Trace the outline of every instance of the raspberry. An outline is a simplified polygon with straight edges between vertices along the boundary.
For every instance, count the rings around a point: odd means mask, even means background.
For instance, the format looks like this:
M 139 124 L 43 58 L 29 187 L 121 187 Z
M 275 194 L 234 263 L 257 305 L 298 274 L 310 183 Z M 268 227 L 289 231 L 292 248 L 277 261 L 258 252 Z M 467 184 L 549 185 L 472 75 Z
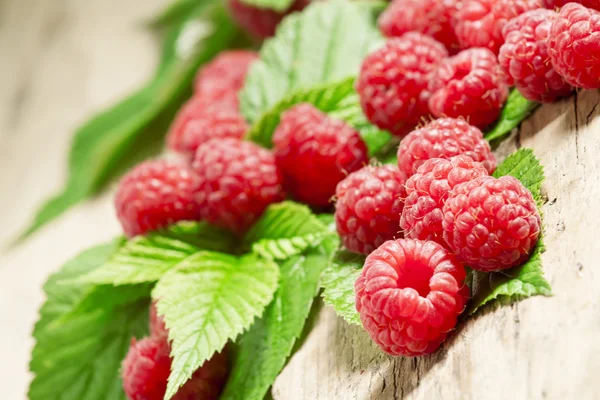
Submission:
M 466 0 L 463 4 L 460 10 L 456 13 L 454 23 L 456 35 L 462 48 L 483 47 L 490 49 L 493 53 L 497 54 L 503 42 L 502 30 L 505 24 L 513 18 L 527 11 L 541 7 L 541 0 Z
M 461 0 L 394 0 L 381 15 L 378 22 L 381 32 L 388 37 L 398 37 L 408 32 L 413 31 L 421 33 L 432 37 L 446 46 L 449 52 L 453 53 L 459 50 L 458 42 L 451 23 L 461 4 Z
M 199 147 L 193 161 L 192 166 L 199 176 L 199 184 L 195 194 L 195 199 L 199 207 L 201 217 L 211 223 L 228 228 L 234 232 L 241 234 L 255 222 L 270 204 L 284 199 L 282 188 L 282 178 L 275 164 L 275 159 L 272 153 L 252 143 L 233 139 L 210 140 Z
M 263 9 L 246 4 L 239 0 L 228 0 L 228 6 L 233 19 L 246 31 L 257 38 L 263 39 L 274 35 L 278 25 L 285 16 L 296 11 L 300 11 L 310 3 L 310 0 L 295 0 L 293 4 L 286 10 L 282 12 L 278 12 L 270 9 Z
M 193 194 L 199 183 L 198 178 L 194 172 L 186 166 L 164 160 L 146 161 L 139 165 L 122 178 L 117 191 L 114 202 L 118 218 L 126 235 L 130 237 L 165 227 L 178 221 L 187 220 L 198 220 L 200 215 L 199 210 L 195 203 Z
M 156 302 L 152 302 L 149 309 L 149 324 L 150 332 L 151 336 L 155 336 L 159 337 L 162 336 L 168 337 L 168 331 L 165 324 L 163 317 L 158 315 L 156 306 Z
M 482 163 L 473 161 L 469 156 L 457 156 L 448 160 L 437 158 L 428 160 L 418 168 L 417 172 L 409 178 L 406 184 L 406 194 L 405 206 L 400 221 L 400 226 L 404 232 L 404 236 L 408 238 L 426 240 L 432 240 L 446 247 L 443 237 L 442 223 L 443 217 L 442 209 L 450 190 L 460 184 L 488 174 Z
M 122 364 L 122 372 L 123 386 L 125 393 L 130 400 L 162 400 L 166 391 L 167 381 L 171 369 L 170 347 L 165 336 L 144 338 L 138 342 L 133 338 L 128 352 Z M 205 400 L 217 400 L 226 380 L 228 373 L 228 361 L 226 353 L 216 353 L 211 359 L 205 362 L 179 390 L 171 399 L 176 400 L 200 399 Z
M 172 150 L 185 155 L 188 159 L 192 159 L 195 152 L 200 145 L 212 139 L 224 139 L 229 138 L 238 139 L 242 139 L 249 127 L 245 120 L 238 111 L 225 108 L 206 111 L 200 110 L 191 118 L 186 117 L 182 118 L 181 123 L 174 124 L 168 135 L 167 140 L 168 147 Z
M 436 71 L 432 74 L 428 89 L 431 95 L 429 99 L 429 109 L 434 116 L 439 117 L 445 116 L 455 118 L 462 117 L 466 119 L 473 125 L 483 128 L 496 120 L 508 95 L 508 87 L 505 76 L 494 54 L 486 48 L 474 48 L 462 51 L 456 55 L 443 61 Z
M 274 152 L 278 166 L 284 175 L 284 188 L 298 200 L 316 206 L 327 206 L 335 192 L 336 186 L 347 174 L 359 169 L 368 163 L 367 148 L 357 132 L 343 121 L 332 119 L 309 104 L 299 104 L 285 112 L 273 136 Z
M 404 185 L 406 178 L 395 166 L 387 165 L 381 167 L 367 166 L 352 173 L 337 185 L 336 194 L 337 198 L 335 216 L 337 230 L 346 248 L 352 252 L 368 254 L 387 240 L 399 237 L 398 231 L 399 218 L 402 211 L 405 194 Z
M 410 32 L 401 37 L 388 40 L 385 46 L 368 55 L 363 62 L 356 87 L 359 94 L 362 108 L 369 120 L 379 127 L 399 136 L 403 136 L 415 127 L 423 118 L 429 114 L 428 105 L 428 94 L 426 90 L 431 73 L 448 54 L 444 46 L 430 37 L 414 32 Z
M 465 155 L 482 164 L 490 174 L 495 170 L 496 160 L 491 150 L 488 142 L 484 140 L 482 132 L 462 119 L 440 118 L 429 123 L 423 127 L 412 132 L 401 141 L 398 151 L 398 163 L 400 170 L 409 177 L 415 173 L 420 166 L 428 160 L 434 158 L 449 159 L 458 155 Z
M 540 216 L 531 193 L 514 177 L 504 176 L 498 179 L 488 176 L 478 178 L 455 187 L 449 196 L 443 208 L 443 219 L 444 239 L 459 258 L 474 269 L 486 272 L 500 270 L 516 266 L 525 261 L 537 242 L 540 233 L 541 223 Z
M 234 51 L 226 51 L 222 52 L 200 70 L 196 76 L 194 85 L 196 95 L 201 96 L 207 96 L 213 99 L 218 99 L 233 93 L 238 93 L 242 88 L 245 82 L 246 75 L 252 63 L 258 59 L 258 53 L 251 51 L 238 50 Z
M 568 96 L 572 89 L 554 69 L 549 59 L 547 44 L 552 22 L 558 15 L 554 12 L 543 8 L 526 12 L 508 22 L 505 26 L 503 33 L 505 41 L 500 50 L 499 61 L 505 71 L 522 95 L 529 100 L 543 102 L 551 102 L 561 97 Z
M 586 7 L 591 9 L 600 10 L 600 0 L 541 0 L 546 8 L 553 9 L 559 8 L 570 2 L 579 3 Z
M 417 356 L 433 353 L 445 339 L 448 332 L 454 328 L 468 298 L 468 287 L 464 284 L 465 276 L 465 269 L 450 252 L 435 242 L 409 239 L 399 239 L 394 241 L 387 241 L 367 257 L 362 271 L 355 284 L 356 304 L 363 325 L 373 340 L 387 353 L 392 355 Z
M 548 42 L 548 49 L 553 67 L 568 83 L 576 87 L 588 89 L 600 88 L 600 12 L 586 8 L 579 4 L 571 3 L 566 5 L 561 9 L 557 18 L 553 21 Z

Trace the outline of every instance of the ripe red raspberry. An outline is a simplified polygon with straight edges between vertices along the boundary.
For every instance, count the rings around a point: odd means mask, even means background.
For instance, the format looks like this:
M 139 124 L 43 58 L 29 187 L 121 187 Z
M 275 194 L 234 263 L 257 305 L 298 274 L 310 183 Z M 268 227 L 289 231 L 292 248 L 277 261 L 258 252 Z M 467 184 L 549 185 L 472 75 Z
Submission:
M 442 209 L 450 191 L 458 185 L 482 176 L 487 176 L 488 173 L 482 164 L 474 161 L 469 156 L 456 156 L 449 160 L 438 158 L 428 160 L 418 168 L 417 172 L 409 178 L 406 184 L 406 191 L 407 195 L 403 212 L 400 221 L 400 226 L 404 232 L 404 236 L 408 238 L 434 241 L 445 247 L 447 246 L 443 238 L 443 230 L 442 226 L 443 214 Z
M 476 161 L 480 162 L 490 174 L 496 169 L 496 160 L 487 141 L 483 137 L 482 131 L 461 119 L 441 118 L 429 123 L 423 127 L 410 133 L 401 141 L 398 151 L 398 163 L 400 170 L 409 177 L 415 173 L 420 166 L 428 160 L 434 158 L 449 159 L 458 155 L 465 155 Z
M 317 206 L 327 206 L 335 192 L 336 186 L 347 174 L 359 169 L 368 163 L 367 149 L 358 132 L 344 122 L 330 118 L 309 104 L 299 104 L 285 112 L 273 136 L 274 152 L 278 166 L 284 175 L 284 187 L 293 197 L 302 202 Z
M 497 54 L 503 42 L 502 30 L 505 24 L 513 18 L 527 11 L 541 7 L 541 0 L 466 0 L 463 4 L 460 10 L 456 13 L 454 22 L 455 30 L 459 42 L 462 48 L 484 47 L 490 49 L 493 53 Z
M 431 73 L 448 54 L 443 45 L 430 37 L 414 32 L 410 32 L 401 37 L 388 40 L 385 46 L 368 55 L 363 62 L 356 88 L 360 96 L 362 109 L 369 120 L 379 127 L 399 136 L 403 136 L 416 126 L 421 120 L 429 114 L 427 86 Z
M 196 152 L 192 165 L 199 177 L 199 184 L 194 196 L 202 218 L 211 223 L 228 228 L 234 232 L 241 234 L 253 224 L 270 204 L 283 200 L 282 179 L 275 163 L 275 159 L 272 153 L 252 143 L 233 139 L 212 140 L 201 145 Z
M 541 230 L 540 216 L 531 193 L 515 177 L 505 176 L 498 179 L 486 175 L 455 187 L 448 197 L 443 209 L 443 225 L 445 241 L 460 259 L 474 269 L 486 272 L 500 270 L 516 266 L 525 261 L 536 244 Z
M 252 63 L 258 59 L 258 54 L 253 51 L 239 50 L 223 51 L 218 55 L 209 63 L 199 70 L 195 79 L 195 91 L 196 95 L 217 99 L 227 96 L 231 93 L 238 93 L 242 88 L 245 82 L 246 75 Z
M 249 127 L 244 119 L 239 112 L 231 109 L 224 108 L 205 111 L 200 109 L 191 119 L 186 116 L 181 119 L 181 123 L 175 123 L 169 133 L 167 139 L 167 143 L 169 148 L 174 151 L 182 154 L 191 160 L 197 149 L 200 145 L 212 139 L 224 139 L 228 138 L 237 139 L 242 139 Z
M 278 25 L 285 16 L 293 12 L 300 11 L 310 3 L 310 0 L 296 0 L 287 10 L 280 12 L 268 9 L 263 9 L 246 4 L 240 0 L 228 0 L 228 4 L 229 10 L 234 20 L 246 31 L 257 38 L 263 39 L 274 35 Z
M 545 7 L 551 9 L 556 9 L 561 7 L 570 2 L 579 3 L 586 7 L 591 9 L 600 10 L 600 0 L 542 0 Z
M 600 12 L 586 8 L 579 4 L 571 3 L 566 5 L 561 9 L 557 18 L 553 21 L 548 44 L 548 49 L 554 69 L 570 84 L 576 87 L 588 89 L 600 88 Z
M 165 394 L 172 361 L 169 355 L 171 349 L 165 336 L 150 337 L 137 341 L 133 338 L 128 352 L 122 364 L 121 372 L 125 394 L 129 400 L 162 400 Z M 200 367 L 172 398 L 174 400 L 200 399 L 205 400 L 217 400 L 226 380 L 228 373 L 228 356 L 224 353 L 217 353 Z
M 431 76 L 428 89 L 430 93 L 429 104 L 429 109 L 434 116 L 439 117 L 443 116 L 456 118 L 463 117 L 473 125 L 483 128 L 493 122 L 499 117 L 501 109 L 508 96 L 508 85 L 503 71 L 495 55 L 487 49 L 481 48 L 474 48 L 462 51 L 456 55 L 443 61 L 438 68 Z
M 149 325 L 150 335 L 159 337 L 162 336 L 168 337 L 168 331 L 165 324 L 163 317 L 159 316 L 157 310 L 156 306 L 156 302 L 152 302 L 150 306 L 149 313 Z
M 435 242 L 409 239 L 399 239 L 394 241 L 387 241 L 367 257 L 361 274 L 355 283 L 356 305 L 363 325 L 373 340 L 387 353 L 392 355 L 417 356 L 433 353 L 445 339 L 448 332 L 454 328 L 457 322 L 457 317 L 463 310 L 468 297 L 468 288 L 465 284 L 465 269 L 450 252 Z
M 153 160 L 140 164 L 123 177 L 119 184 L 114 202 L 118 218 L 126 235 L 130 237 L 165 227 L 173 223 L 184 220 L 198 220 L 200 215 L 199 209 L 195 203 L 193 194 L 199 183 L 199 179 L 193 171 L 186 166 L 164 160 Z
M 405 176 L 397 167 L 390 165 L 386 165 L 379 167 L 367 166 L 349 175 L 336 186 L 336 204 L 335 217 L 337 230 L 345 247 L 352 252 L 368 254 L 388 240 L 400 237 L 398 226 L 405 195 L 404 185 L 406 180 Z
M 568 96 L 572 89 L 554 69 L 550 61 L 547 44 L 552 24 L 557 15 L 554 11 L 543 9 L 537 9 L 524 13 L 508 22 L 505 26 L 503 32 L 505 42 L 500 49 L 499 61 L 505 72 L 511 79 L 522 95 L 529 100 L 543 102 L 552 102 L 561 97 Z
M 445 45 L 449 52 L 454 53 L 458 51 L 459 47 L 452 23 L 454 16 L 462 3 L 461 0 L 394 0 L 381 15 L 378 22 L 381 32 L 388 37 L 398 37 L 408 32 L 415 31 L 432 37 L 441 43 Z

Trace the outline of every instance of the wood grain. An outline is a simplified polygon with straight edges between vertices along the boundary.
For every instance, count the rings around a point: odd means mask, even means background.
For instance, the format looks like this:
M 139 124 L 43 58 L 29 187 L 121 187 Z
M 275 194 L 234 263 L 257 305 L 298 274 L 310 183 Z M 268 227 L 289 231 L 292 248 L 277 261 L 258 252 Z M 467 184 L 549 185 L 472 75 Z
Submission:
M 459 327 L 441 350 L 431 356 L 413 359 L 389 357 L 378 350 L 361 327 L 349 326 L 327 307 L 322 310 L 319 322 L 301 349 L 294 355 L 274 386 L 273 396 L 276 400 L 389 399 L 599 399 L 600 343 L 597 338 L 600 332 L 600 274 L 596 269 L 600 245 L 598 238 L 600 230 L 600 117 L 600 93 L 596 91 L 581 92 L 569 100 L 542 107 L 496 150 L 497 154 L 507 154 L 519 147 L 531 147 L 545 168 L 546 178 L 544 189 L 547 200 L 543 207 L 547 250 L 542 256 L 545 272 L 553 288 L 554 297 L 535 297 L 507 306 L 491 305 Z

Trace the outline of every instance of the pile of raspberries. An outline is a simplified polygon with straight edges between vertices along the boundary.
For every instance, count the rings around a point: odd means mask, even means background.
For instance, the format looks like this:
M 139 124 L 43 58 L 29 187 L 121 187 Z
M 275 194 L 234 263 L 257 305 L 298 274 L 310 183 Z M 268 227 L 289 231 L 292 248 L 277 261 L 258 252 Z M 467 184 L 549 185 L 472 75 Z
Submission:
M 335 207 L 336 229 L 346 250 L 366 255 L 365 265 L 356 283 L 356 306 L 365 329 L 382 349 L 392 355 L 417 356 L 434 352 L 454 328 L 470 294 L 465 282 L 465 266 L 484 272 L 499 271 L 523 264 L 536 246 L 541 230 L 541 219 L 533 196 L 515 177 L 491 177 L 497 163 L 481 131 L 497 119 L 513 85 L 528 99 L 546 103 L 570 94 L 573 88 L 600 88 L 600 12 L 600 1 L 590 0 L 565 4 L 561 0 L 448 0 L 394 0 L 378 20 L 381 32 L 389 39 L 364 59 L 356 84 L 365 116 L 375 125 L 401 138 L 397 165 L 370 165 L 366 143 L 352 126 L 328 116 L 310 104 L 297 104 L 282 114 L 269 150 L 244 139 L 249 127 L 240 111 L 238 97 L 248 71 L 259 55 L 251 51 L 224 51 L 197 73 L 193 97 L 181 108 L 168 133 L 167 146 L 173 157 L 143 162 L 121 179 L 115 198 L 116 213 L 126 235 L 133 238 L 184 220 L 206 221 L 242 236 L 270 205 L 290 197 L 321 212 Z M 121 368 L 125 392 L 130 400 L 151 400 L 163 398 L 171 363 L 167 329 L 151 306 L 151 337 L 133 342 Z M 227 377 L 229 360 L 225 352 L 217 354 L 197 371 L 173 398 L 217 399 Z M 270 37 L 286 14 L 303 9 L 309 1 L 297 0 L 287 11 L 277 12 L 255 8 L 236 0 L 227 2 L 235 20 L 257 38 Z

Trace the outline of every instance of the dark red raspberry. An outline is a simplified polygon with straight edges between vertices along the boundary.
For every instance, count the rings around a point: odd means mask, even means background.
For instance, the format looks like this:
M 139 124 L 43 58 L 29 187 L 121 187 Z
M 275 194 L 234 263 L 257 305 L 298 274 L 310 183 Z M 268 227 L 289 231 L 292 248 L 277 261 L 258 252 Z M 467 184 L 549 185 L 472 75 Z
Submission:
M 258 59 L 258 55 L 255 51 L 237 50 L 232 50 L 219 53 L 212 61 L 200 69 L 195 79 L 195 92 L 197 96 L 209 97 L 216 100 L 234 93 L 238 93 L 242 88 L 245 82 L 246 75 L 252 63 Z
M 369 120 L 379 127 L 399 136 L 403 136 L 411 130 L 425 117 L 429 115 L 428 104 L 428 94 L 426 90 L 432 72 L 448 54 L 443 45 L 430 37 L 414 32 L 410 32 L 398 38 L 388 40 L 385 46 L 368 55 L 363 62 L 356 88 L 359 94 L 362 108 Z
M 561 9 L 557 18 L 553 21 L 548 42 L 548 49 L 554 69 L 570 84 L 576 87 L 588 89 L 600 88 L 600 12 L 586 8 L 579 4 L 571 3 L 566 5 Z
M 462 3 L 461 0 L 394 0 L 381 15 L 378 22 L 380 29 L 385 36 L 390 37 L 398 37 L 408 32 L 415 31 L 432 37 L 441 43 L 445 45 L 449 52 L 454 53 L 458 51 L 459 47 L 452 23 L 454 16 Z
M 401 141 L 398 151 L 398 163 L 400 170 L 409 177 L 415 173 L 419 167 L 429 159 L 438 158 L 449 159 L 458 155 L 465 155 L 482 164 L 490 174 L 496 169 L 496 160 L 487 141 L 483 137 L 482 131 L 461 119 L 441 118 L 429 123 L 423 127 L 412 132 Z
M 541 7 L 541 0 L 468 0 L 463 2 L 462 6 L 455 16 L 454 24 L 457 37 L 462 48 L 484 47 L 490 49 L 493 53 L 497 54 L 503 42 L 502 30 L 507 22 L 513 18 L 527 11 L 539 8 Z
M 336 185 L 350 173 L 359 169 L 368 163 L 367 148 L 357 131 L 343 121 L 332 119 L 309 104 L 299 104 L 285 112 L 273 136 L 274 152 L 278 165 L 284 176 L 284 187 L 293 197 L 302 202 L 316 206 L 327 206 L 335 192 Z
M 152 302 L 150 306 L 149 313 L 149 328 L 151 336 L 168 336 L 168 331 L 165 324 L 163 317 L 159 316 L 157 310 L 156 306 L 156 302 Z
M 118 218 L 126 235 L 130 237 L 168 226 L 173 223 L 184 220 L 198 220 L 200 216 L 199 208 L 195 203 L 193 194 L 199 184 L 199 180 L 195 173 L 188 167 L 180 164 L 163 160 L 153 160 L 140 164 L 123 177 L 118 187 L 114 202 Z
M 276 166 L 273 154 L 253 143 L 231 139 L 212 140 L 201 145 L 196 152 L 192 165 L 199 177 L 199 184 L 195 194 L 195 199 L 199 207 L 201 217 L 205 220 L 214 224 L 228 228 L 236 233 L 244 233 L 260 216 L 269 205 L 284 200 L 284 195 L 282 189 L 282 178 Z
M 522 95 L 529 100 L 543 102 L 552 102 L 559 98 L 569 95 L 572 89 L 553 68 L 549 57 L 547 44 L 553 19 L 558 15 L 553 11 L 542 8 L 526 12 L 508 22 L 505 26 L 503 33 L 505 41 L 500 50 L 499 61 L 506 73 Z
M 246 4 L 240 0 L 228 0 L 228 6 L 233 19 L 246 31 L 257 38 L 263 39 L 274 35 L 278 25 L 285 16 L 293 12 L 301 10 L 309 4 L 311 0 L 296 0 L 287 10 L 280 12 L 268 9 L 263 9 Z
M 231 109 L 224 108 L 206 111 L 200 110 L 191 118 L 184 117 L 181 124 L 176 123 L 170 131 L 167 140 L 168 147 L 172 150 L 182 154 L 191 160 L 197 149 L 200 145 L 212 139 L 224 139 L 228 138 L 237 139 L 242 139 L 249 127 L 244 119 L 239 112 Z
M 542 0 L 545 7 L 551 9 L 556 9 L 561 7 L 570 2 L 579 3 L 586 7 L 591 9 L 600 10 L 600 0 Z
M 465 269 L 450 252 L 435 242 L 409 239 L 399 239 L 394 241 L 387 241 L 367 257 L 361 274 L 355 283 L 356 305 L 363 325 L 372 338 L 385 352 L 395 356 L 418 356 L 432 353 L 437 349 L 457 323 L 457 317 L 463 310 L 468 297 L 468 288 L 465 284 Z
M 154 336 L 137 341 L 133 338 L 129 350 L 122 364 L 121 372 L 125 394 L 129 400 L 162 400 L 165 394 L 172 361 L 169 355 L 170 347 L 165 336 Z M 217 353 L 200 367 L 172 398 L 174 400 L 188 400 L 192 399 L 205 400 L 217 400 L 226 380 L 229 368 L 227 355 L 223 353 Z
M 406 184 L 406 191 L 407 195 L 403 212 L 400 221 L 400 226 L 404 232 L 404 236 L 408 238 L 435 241 L 445 247 L 447 246 L 443 238 L 443 230 L 442 226 L 443 214 L 442 209 L 450 190 L 460 184 L 482 176 L 487 176 L 488 172 L 482 164 L 474 161 L 469 156 L 455 156 L 449 160 L 438 158 L 428 160 L 418 168 L 417 172 L 409 178 Z
M 508 96 L 508 86 L 505 75 L 496 57 L 490 50 L 483 48 L 474 48 L 462 51 L 456 55 L 443 61 L 438 68 L 431 76 L 428 89 L 430 93 L 429 104 L 429 109 L 434 116 L 441 117 L 465 118 L 473 125 L 483 128 L 496 120 Z
M 405 194 L 404 185 L 407 177 L 395 166 L 385 165 L 380 167 L 368 166 L 352 173 L 338 184 L 336 190 L 336 204 L 335 217 L 337 230 L 345 247 L 352 252 L 368 254 L 384 242 L 401 236 L 398 228 L 400 215 L 402 211 Z
M 445 241 L 460 259 L 474 269 L 487 272 L 505 269 L 519 265 L 526 260 L 537 242 L 541 229 L 541 220 L 536 204 L 530 192 L 515 177 L 505 176 L 498 179 L 486 176 L 459 185 L 452 190 L 443 208 L 444 217 L 443 224 Z

